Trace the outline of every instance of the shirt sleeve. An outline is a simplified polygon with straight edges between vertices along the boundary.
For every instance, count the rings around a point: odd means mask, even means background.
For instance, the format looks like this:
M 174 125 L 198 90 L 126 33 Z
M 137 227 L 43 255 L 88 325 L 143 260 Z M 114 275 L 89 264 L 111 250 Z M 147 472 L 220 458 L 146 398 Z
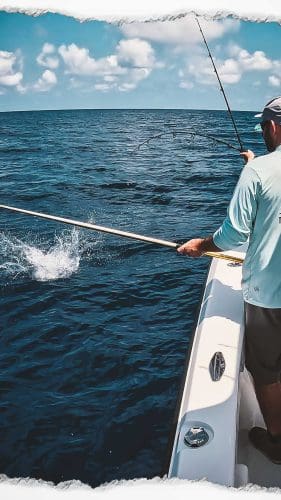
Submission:
M 215 245 L 222 250 L 229 250 L 241 245 L 247 241 L 252 230 L 256 215 L 257 207 L 257 199 L 260 187 L 261 187 L 260 178 L 253 168 L 245 166 L 241 174 L 239 180 L 234 191 L 233 196 L 229 205 L 226 218 L 220 228 L 214 233 L 213 238 Z

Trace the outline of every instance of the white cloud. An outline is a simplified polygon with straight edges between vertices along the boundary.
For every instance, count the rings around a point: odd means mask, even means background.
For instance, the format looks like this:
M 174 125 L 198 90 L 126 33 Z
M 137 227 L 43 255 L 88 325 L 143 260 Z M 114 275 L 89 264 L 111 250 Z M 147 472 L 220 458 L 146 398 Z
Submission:
M 237 55 L 237 61 L 243 71 L 266 71 L 272 68 L 273 62 L 269 59 L 268 59 L 263 51 L 256 51 L 251 55 L 246 49 L 241 49 Z
M 5 76 L 5 75 L 13 72 L 13 66 L 16 60 L 16 56 L 13 52 L 0 51 L 0 76 Z
M 136 39 L 121 40 L 117 46 L 116 53 L 117 51 L 117 58 L 119 63 L 135 67 L 150 68 L 154 67 L 155 61 L 154 50 L 148 42 L 135 38 Z
M 28 88 L 28 86 L 20 84 L 22 83 L 20 82 L 16 87 L 17 91 L 22 94 L 25 94 L 27 92 Z
M 240 52 L 241 52 L 241 47 L 238 45 L 232 42 L 226 47 L 227 54 L 231 57 L 238 57 Z
M 194 44 L 202 43 L 202 38 L 196 22 L 194 16 L 190 17 L 185 17 L 179 20 L 173 21 L 165 21 L 141 23 L 137 22 L 123 25 L 121 29 L 124 35 L 128 37 L 133 37 L 143 38 L 157 42 L 167 44 L 179 45 Z M 201 19 L 200 23 L 208 41 L 221 37 L 227 32 L 234 32 L 238 30 L 240 26 L 240 21 L 228 19 L 221 21 L 217 21 Z
M 52 71 L 48 69 L 44 71 L 42 75 L 34 85 L 33 87 L 35 91 L 42 92 L 47 92 L 57 84 L 57 79 L 56 74 Z
M 102 92 L 106 92 L 110 90 L 111 86 L 105 83 L 98 83 L 100 84 L 95 84 L 94 86 L 95 90 L 102 91 Z
M 219 64 L 218 72 L 220 76 L 222 82 L 231 84 L 236 83 L 241 79 L 241 74 L 242 74 L 239 62 L 233 59 L 226 59 L 225 61 Z
M 281 60 L 274 60 L 273 63 L 273 70 L 281 75 Z
M 55 54 L 56 50 L 54 45 L 49 43 L 45 43 L 42 48 L 42 49 L 40 53 L 36 59 L 37 63 L 42 66 L 51 69 L 56 69 L 59 65 L 59 60 L 57 56 L 53 54 Z
M 66 66 L 67 72 L 75 75 L 86 76 L 102 76 L 108 74 L 119 74 L 124 73 L 124 69 L 119 66 L 116 54 L 100 59 L 95 59 L 89 55 L 89 50 L 85 48 L 81 48 L 73 43 L 67 46 L 65 45 L 60 46 L 58 50 Z
M 126 92 L 132 90 L 136 87 L 137 83 L 124 83 L 118 86 L 118 90 L 120 90 L 122 92 Z
M 120 91 L 128 91 L 134 89 L 140 81 L 147 78 L 151 72 L 153 68 L 163 66 L 156 61 L 154 51 L 150 44 L 146 41 L 135 38 L 136 39 L 121 40 L 116 47 L 115 53 L 103 58 L 96 59 L 90 55 L 89 50 L 83 47 L 79 47 L 73 43 L 67 46 L 63 45 L 59 47 L 58 51 L 64 62 L 66 67 L 66 73 L 76 76 L 80 78 L 87 77 L 95 80 L 94 89 L 105 92 L 111 89 L 116 89 Z
M 214 58 L 215 63 L 222 83 L 234 84 L 240 81 L 244 73 L 253 72 L 266 72 L 270 70 L 277 71 L 280 66 L 280 62 L 269 59 L 263 51 L 257 51 L 250 53 L 237 45 L 231 45 L 227 48 L 227 52 L 231 57 L 224 60 Z M 191 76 L 196 82 L 206 85 L 217 84 L 217 80 L 210 61 L 208 57 L 195 54 L 187 62 L 186 66 L 181 75 L 182 81 L 189 80 Z M 277 76 L 273 76 L 269 82 L 272 86 L 272 82 L 276 82 Z
M 174 54 L 178 54 L 189 49 L 190 56 L 186 61 L 185 67 L 179 75 L 180 78 L 179 87 L 190 89 L 194 83 L 199 83 L 205 85 L 210 85 L 217 84 L 217 80 L 210 61 L 207 55 L 205 48 L 202 44 L 202 36 L 200 32 L 194 16 L 175 21 L 155 22 L 149 22 L 145 23 L 137 22 L 123 25 L 122 30 L 125 35 L 129 37 L 137 37 L 155 41 L 159 43 L 174 45 Z M 244 73 L 251 72 L 264 72 L 272 70 L 277 71 L 278 61 L 270 60 L 263 51 L 258 50 L 251 53 L 243 48 L 231 42 L 226 48 L 224 45 L 217 45 L 214 54 L 224 52 L 229 56 L 224 59 L 214 57 L 218 72 L 223 83 L 232 84 L 238 83 L 241 79 Z M 221 21 L 201 19 L 200 23 L 207 41 L 221 38 L 227 33 L 236 32 L 240 27 L 240 22 L 232 19 L 228 19 Z M 277 83 L 278 75 L 272 75 L 275 77 L 269 81 Z
M 195 85 L 191 82 L 186 81 L 182 81 L 181 83 L 180 81 L 179 87 L 185 89 L 192 89 L 194 86 Z
M 104 77 L 104 81 L 107 82 L 116 82 L 118 79 L 119 78 L 115 75 L 105 75 Z
M 19 84 L 22 78 L 22 73 L 18 72 L 17 73 L 0 76 L 0 85 L 9 86 L 9 87 L 16 86 Z
M 55 47 L 54 45 L 47 42 L 43 44 L 42 52 L 45 54 L 51 54 L 55 52 Z
M 16 53 L 4 51 L 0 51 L 0 86 L 18 88 L 23 77 L 23 73 L 15 68 L 16 66 L 22 68 L 22 62 L 21 58 L 20 53 Z
M 146 79 L 149 75 L 151 71 L 151 68 L 133 68 L 128 74 L 128 76 L 124 82 L 124 80 L 120 82 L 118 86 L 118 90 L 123 91 L 123 92 L 132 90 L 137 87 L 137 85 L 141 80 Z
M 71 77 L 70 80 L 70 88 L 81 88 L 83 86 L 83 82 L 82 82 L 78 79 L 75 77 Z
M 281 79 L 274 75 L 270 75 L 272 76 L 269 76 L 268 81 L 271 86 L 275 87 L 279 87 L 281 84 Z
M 186 63 L 186 67 L 181 69 L 179 72 L 179 75 L 181 80 L 179 84 L 181 88 L 191 88 L 190 85 L 192 83 L 199 83 L 205 85 L 211 85 L 215 83 L 214 72 L 212 67 L 210 63 L 210 59 L 208 57 L 199 55 L 191 56 Z

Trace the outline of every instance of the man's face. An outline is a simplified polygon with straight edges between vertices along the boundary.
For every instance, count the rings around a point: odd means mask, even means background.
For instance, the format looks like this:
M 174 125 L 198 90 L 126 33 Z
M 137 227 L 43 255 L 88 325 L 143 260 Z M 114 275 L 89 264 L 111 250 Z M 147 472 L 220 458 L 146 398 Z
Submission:
M 275 141 L 275 129 L 274 124 L 270 121 L 266 121 L 261 123 L 263 138 L 266 145 L 267 149 L 270 153 L 274 151 L 276 146 Z

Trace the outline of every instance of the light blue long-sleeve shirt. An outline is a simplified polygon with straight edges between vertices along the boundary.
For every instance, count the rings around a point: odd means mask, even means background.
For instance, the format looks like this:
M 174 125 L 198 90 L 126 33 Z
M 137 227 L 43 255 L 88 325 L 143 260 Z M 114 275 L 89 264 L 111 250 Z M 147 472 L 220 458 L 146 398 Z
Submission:
M 267 308 L 281 308 L 281 224 L 278 220 L 281 216 L 281 144 L 274 152 L 254 159 L 247 164 L 243 169 L 229 206 L 227 216 L 222 225 L 213 235 L 214 243 L 222 250 L 229 250 L 241 245 L 248 240 L 249 244 L 242 270 L 242 287 L 244 300 L 252 304 Z

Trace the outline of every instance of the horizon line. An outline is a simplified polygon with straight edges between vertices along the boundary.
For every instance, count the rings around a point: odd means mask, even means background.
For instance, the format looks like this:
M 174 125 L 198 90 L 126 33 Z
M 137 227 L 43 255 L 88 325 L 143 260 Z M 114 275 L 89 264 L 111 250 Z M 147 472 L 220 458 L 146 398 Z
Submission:
M 163 111 L 207 111 L 223 111 L 228 113 L 228 110 L 224 108 L 164 108 L 150 108 L 152 107 L 144 108 L 146 107 L 128 108 L 85 108 L 65 108 L 43 109 L 26 109 L 4 110 L 0 110 L 0 113 L 7 113 L 30 112 L 46 112 L 51 111 L 49 112 L 56 111 L 116 111 L 138 111 L 145 110 L 158 111 L 156 110 Z M 257 112 L 257 110 L 247 110 L 233 109 L 232 112 L 243 112 L 247 113 L 252 112 Z

